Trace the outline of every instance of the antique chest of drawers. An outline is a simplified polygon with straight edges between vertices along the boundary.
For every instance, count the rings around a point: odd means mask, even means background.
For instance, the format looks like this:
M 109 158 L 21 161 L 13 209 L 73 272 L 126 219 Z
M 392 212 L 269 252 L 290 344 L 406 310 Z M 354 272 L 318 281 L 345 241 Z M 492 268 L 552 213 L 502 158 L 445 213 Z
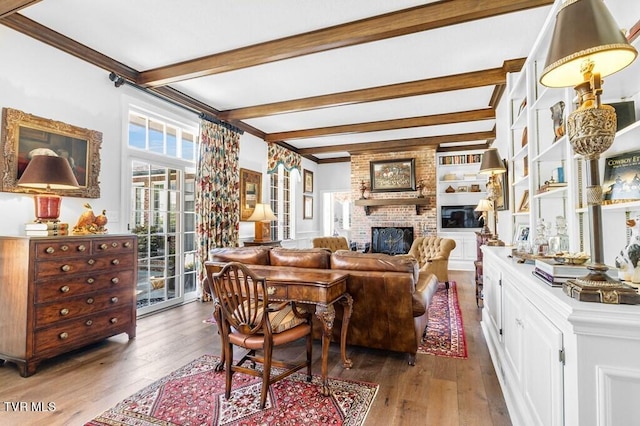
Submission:
M 125 332 L 131 338 L 135 338 L 136 320 L 137 241 L 135 235 L 84 235 L 57 237 L 0 237 L 0 362 L 11 361 L 16 363 L 23 378 L 33 374 L 41 361 L 97 341 Z

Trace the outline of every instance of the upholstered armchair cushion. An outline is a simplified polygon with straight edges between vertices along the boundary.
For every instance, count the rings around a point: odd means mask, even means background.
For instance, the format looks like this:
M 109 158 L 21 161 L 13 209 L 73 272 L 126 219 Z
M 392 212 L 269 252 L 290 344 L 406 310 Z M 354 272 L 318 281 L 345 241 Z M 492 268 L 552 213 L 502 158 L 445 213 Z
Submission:
M 345 237 L 318 237 L 313 239 L 312 242 L 314 248 L 324 248 L 328 249 L 332 252 L 339 250 L 349 250 L 350 248 L 348 241 Z
M 448 262 L 451 251 L 457 246 L 453 239 L 443 238 L 435 236 L 430 237 L 420 237 L 415 239 L 409 252 L 409 254 L 416 258 L 421 272 L 431 273 L 435 275 L 439 282 L 449 283 L 448 270 Z

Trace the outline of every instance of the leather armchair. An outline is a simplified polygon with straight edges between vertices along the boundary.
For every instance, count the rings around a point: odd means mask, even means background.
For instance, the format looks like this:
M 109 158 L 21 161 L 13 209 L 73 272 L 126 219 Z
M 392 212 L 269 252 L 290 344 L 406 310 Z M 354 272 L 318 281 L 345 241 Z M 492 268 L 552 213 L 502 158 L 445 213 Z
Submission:
M 331 237 L 317 237 L 312 240 L 313 248 L 324 248 L 330 250 L 332 253 L 338 250 L 350 250 L 349 244 L 346 238 L 341 236 L 337 237 L 329 236 Z
M 421 272 L 433 273 L 437 278 L 439 282 L 444 282 L 447 288 L 449 287 L 448 266 L 448 262 L 451 251 L 457 246 L 453 239 L 443 238 L 435 236 L 429 237 L 419 237 L 415 239 L 408 253 L 417 259 L 419 268 Z

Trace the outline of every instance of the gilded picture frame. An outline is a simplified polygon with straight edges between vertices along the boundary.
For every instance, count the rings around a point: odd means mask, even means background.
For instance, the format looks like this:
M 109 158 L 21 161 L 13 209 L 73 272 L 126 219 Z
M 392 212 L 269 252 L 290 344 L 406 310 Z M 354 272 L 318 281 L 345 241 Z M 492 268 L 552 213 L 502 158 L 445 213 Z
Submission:
M 262 199 L 261 190 L 262 192 L 262 173 L 242 168 L 240 170 L 240 199 L 241 221 L 246 221 L 254 211 L 256 203 L 260 203 Z
M 387 192 L 410 191 L 416 191 L 415 164 L 415 157 L 408 159 L 399 159 L 375 161 L 370 161 L 370 177 L 371 187 L 370 192 Z
M 304 169 L 303 172 L 303 181 L 304 185 L 303 190 L 304 193 L 313 193 L 314 178 L 313 173 L 312 171 Z
M 0 191 L 19 193 L 33 193 L 39 190 L 16 185 L 30 160 L 30 156 L 39 150 L 52 150 L 58 155 L 67 157 L 80 186 L 76 189 L 50 190 L 59 195 L 89 198 L 100 198 L 99 176 L 101 163 L 100 158 L 100 150 L 102 142 L 102 132 L 78 127 L 69 124 L 33 115 L 11 108 L 2 108 L 2 134 L 1 145 L 2 159 L 0 163 Z

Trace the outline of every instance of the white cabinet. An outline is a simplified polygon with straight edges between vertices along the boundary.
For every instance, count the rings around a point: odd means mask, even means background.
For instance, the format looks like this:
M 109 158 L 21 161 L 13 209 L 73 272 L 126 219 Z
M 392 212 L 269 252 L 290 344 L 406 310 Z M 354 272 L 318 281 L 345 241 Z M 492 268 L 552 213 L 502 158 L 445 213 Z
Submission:
M 482 328 L 501 387 L 514 425 L 564 425 L 571 426 L 620 425 L 633 424 L 634 419 L 640 418 L 640 405 L 636 403 L 640 392 L 640 308 L 636 305 L 611 305 L 576 301 L 563 293 L 562 289 L 550 287 L 532 275 L 533 265 L 518 263 L 508 257 L 510 248 L 483 246 L 484 283 L 484 306 L 482 316 Z
M 477 257 L 477 249 L 476 236 L 475 232 L 469 232 L 462 231 L 458 232 L 438 232 L 438 237 L 452 239 L 455 241 L 456 245 L 455 249 L 450 253 L 449 260 L 449 269 L 454 270 L 467 270 L 471 271 L 475 269 L 473 264 Z

